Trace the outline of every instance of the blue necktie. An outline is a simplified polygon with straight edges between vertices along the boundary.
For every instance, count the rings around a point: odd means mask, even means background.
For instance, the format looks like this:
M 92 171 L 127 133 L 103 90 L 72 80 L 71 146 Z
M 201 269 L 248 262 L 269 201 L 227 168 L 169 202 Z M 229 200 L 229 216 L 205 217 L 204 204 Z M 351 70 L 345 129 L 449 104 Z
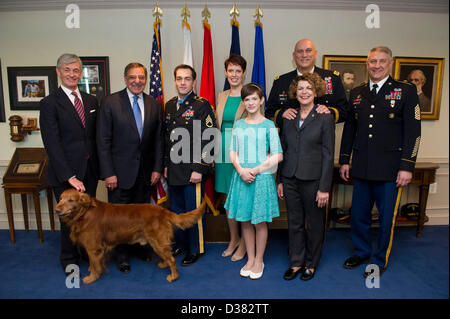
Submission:
M 136 123 L 140 138 L 142 137 L 142 117 L 140 108 L 137 101 L 139 97 L 135 95 L 135 96 L 132 97 L 134 98 L 133 105 L 133 111 Z

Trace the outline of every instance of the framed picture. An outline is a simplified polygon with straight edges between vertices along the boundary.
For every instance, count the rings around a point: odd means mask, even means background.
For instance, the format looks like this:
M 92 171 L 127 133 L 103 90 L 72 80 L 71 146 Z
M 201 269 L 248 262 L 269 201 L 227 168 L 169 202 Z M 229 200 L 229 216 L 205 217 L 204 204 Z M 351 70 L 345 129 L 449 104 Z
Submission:
M 4 122 L 6 121 L 4 104 L 3 87 L 2 78 L 2 74 L 1 59 L 0 62 L 0 122 Z
M 105 56 L 101 56 L 97 57 L 79 57 L 82 61 L 83 65 L 83 72 L 82 77 L 78 84 L 79 90 L 92 95 L 96 97 L 100 103 L 103 97 L 110 94 L 110 88 L 109 65 L 109 57 Z
M 57 89 L 57 81 L 56 70 L 54 66 L 47 67 L 7 67 L 8 75 L 10 101 L 10 110 L 39 110 L 39 104 L 40 100 Z
M 426 58 L 404 57 L 395 57 L 394 68 L 394 78 L 398 80 L 404 80 L 416 85 L 419 98 L 419 104 L 421 111 L 421 116 L 422 120 L 438 120 L 439 116 L 442 90 L 443 81 L 444 59 L 442 58 Z
M 323 68 L 329 70 L 334 71 L 338 71 L 344 87 L 346 94 L 347 99 L 349 98 L 349 94 L 351 89 L 356 86 L 365 81 L 368 81 L 368 74 L 366 64 L 367 56 L 349 56 L 339 55 L 335 56 L 329 55 L 323 55 Z

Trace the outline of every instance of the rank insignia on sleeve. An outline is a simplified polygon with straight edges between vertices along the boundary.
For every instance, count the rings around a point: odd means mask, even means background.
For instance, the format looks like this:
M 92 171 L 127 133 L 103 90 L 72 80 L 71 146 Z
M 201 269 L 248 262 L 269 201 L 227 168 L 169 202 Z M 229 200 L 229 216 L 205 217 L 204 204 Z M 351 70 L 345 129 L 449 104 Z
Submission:
M 211 128 L 213 126 L 213 122 L 211 117 L 209 114 L 205 120 L 205 123 L 208 128 Z
M 417 120 L 421 120 L 420 107 L 418 103 L 415 107 L 415 119 Z
M 417 137 L 415 143 L 411 157 L 412 158 L 416 157 L 417 155 L 420 142 L 421 137 L 419 137 L 421 136 Z

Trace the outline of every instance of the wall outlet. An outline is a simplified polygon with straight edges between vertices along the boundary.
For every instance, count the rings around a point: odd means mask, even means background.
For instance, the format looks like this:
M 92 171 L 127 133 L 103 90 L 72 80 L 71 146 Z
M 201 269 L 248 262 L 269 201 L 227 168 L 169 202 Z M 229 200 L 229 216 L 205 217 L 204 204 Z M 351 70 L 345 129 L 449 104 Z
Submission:
M 436 194 L 437 192 L 437 182 L 430 184 L 429 189 L 429 193 L 432 194 Z

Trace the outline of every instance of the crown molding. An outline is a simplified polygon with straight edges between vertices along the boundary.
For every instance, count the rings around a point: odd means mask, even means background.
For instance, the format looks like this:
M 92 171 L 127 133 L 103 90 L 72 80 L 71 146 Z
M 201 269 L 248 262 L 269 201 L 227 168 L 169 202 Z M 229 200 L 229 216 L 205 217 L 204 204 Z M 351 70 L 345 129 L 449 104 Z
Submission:
M 193 8 L 199 7 L 203 8 L 206 2 L 209 8 L 231 8 L 235 2 L 239 8 L 256 8 L 258 4 L 264 9 L 290 9 L 333 10 L 352 10 L 359 11 L 364 9 L 371 2 L 365 2 L 358 0 L 281 0 L 277 1 L 271 0 L 246 1 L 241 3 L 237 1 L 227 0 L 206 0 L 201 1 L 189 1 L 188 7 Z M 374 2 L 379 6 L 381 11 L 402 12 L 439 13 L 448 14 L 449 10 L 449 4 L 447 0 L 381 0 Z M 0 3 L 0 12 L 17 11 L 58 10 L 64 10 L 70 2 L 66 0 L 2 0 Z M 82 9 L 152 9 L 155 5 L 156 1 L 141 0 L 77 0 L 72 2 L 76 4 Z M 172 0 L 161 0 L 158 3 L 161 8 L 182 8 L 186 3 L 186 1 Z

